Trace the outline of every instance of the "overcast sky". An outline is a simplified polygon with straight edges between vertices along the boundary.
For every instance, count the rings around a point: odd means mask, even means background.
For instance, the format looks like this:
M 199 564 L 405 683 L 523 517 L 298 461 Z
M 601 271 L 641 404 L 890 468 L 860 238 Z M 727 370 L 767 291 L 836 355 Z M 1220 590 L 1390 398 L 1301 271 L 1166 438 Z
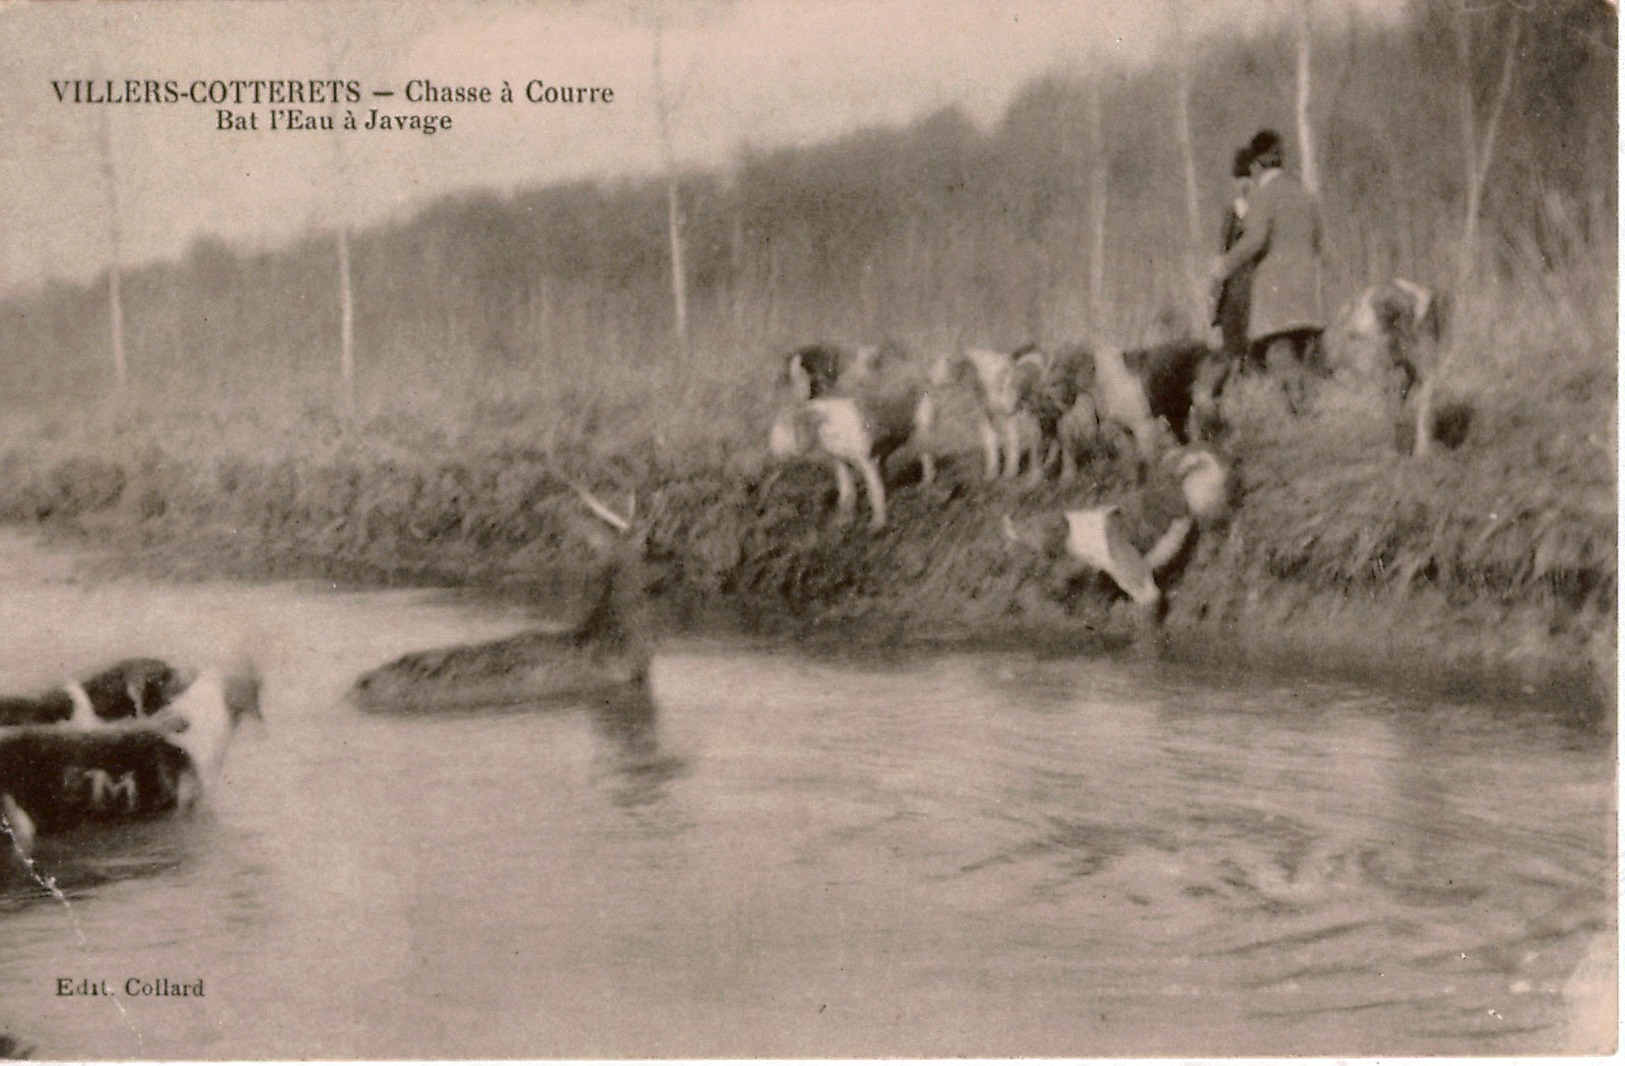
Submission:
M 859 126 L 903 122 L 953 102 L 982 124 L 996 119 L 1020 85 L 1047 71 L 1084 72 L 1107 64 L 1142 63 L 1168 46 L 1170 0 L 681 0 L 539 0 L 533 3 L 271 2 L 0 3 L 0 176 L 6 191 L 0 216 L 0 288 L 30 287 L 45 277 L 87 278 L 110 258 L 110 202 L 99 139 L 112 145 L 125 263 L 177 256 L 202 232 L 248 247 L 271 246 L 342 216 L 360 223 L 406 212 L 449 190 L 477 186 L 505 190 L 567 178 L 647 173 L 661 165 L 652 62 L 655 24 L 663 22 L 663 60 L 677 155 L 686 162 L 725 167 L 743 145 L 774 146 L 823 140 Z M 209 104 L 85 105 L 59 102 L 53 83 L 77 79 L 173 79 L 184 94 L 195 80 L 324 78 L 360 81 L 365 99 L 347 106 L 364 123 L 372 107 L 395 114 L 448 114 L 454 127 L 437 133 L 360 130 L 346 134 L 270 131 L 270 104 L 232 108 L 258 114 L 255 132 L 221 132 Z M 1280 17 L 1292 0 L 1179 0 L 1188 40 L 1245 30 Z M 516 103 L 414 105 L 401 95 L 411 79 L 516 91 Z M 529 104 L 522 95 L 533 78 L 549 84 L 611 87 L 614 103 L 594 106 Z M 1320 11 L 1351 2 L 1392 10 L 1395 0 L 1316 0 Z

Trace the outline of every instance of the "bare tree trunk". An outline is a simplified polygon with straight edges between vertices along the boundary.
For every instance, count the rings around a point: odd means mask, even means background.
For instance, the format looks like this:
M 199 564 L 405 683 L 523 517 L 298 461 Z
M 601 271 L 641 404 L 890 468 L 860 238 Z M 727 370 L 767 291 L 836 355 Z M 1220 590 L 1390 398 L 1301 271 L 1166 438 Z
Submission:
M 1311 70 L 1312 0 L 1300 0 L 1299 9 L 1297 57 L 1296 127 L 1299 144 L 1300 164 L 1304 188 L 1318 205 L 1321 191 L 1317 157 L 1310 114 L 1311 86 Z M 1315 300 L 1317 308 L 1324 314 L 1324 293 L 1323 260 L 1317 248 L 1313 265 Z
M 1461 65 L 1459 92 L 1466 177 L 1466 200 L 1462 239 L 1458 264 L 1458 284 L 1466 283 L 1475 269 L 1482 194 L 1493 155 L 1498 126 L 1514 80 L 1518 42 L 1521 32 L 1521 10 L 1514 8 L 1496 91 L 1484 126 L 1482 146 L 1479 142 L 1477 110 L 1472 78 L 1472 43 L 1468 8 L 1461 2 L 1456 9 L 1458 55 Z
M 1090 240 L 1089 295 L 1092 321 L 1098 344 L 1103 338 L 1105 318 L 1104 266 L 1108 168 L 1106 148 L 1103 143 L 1101 86 L 1098 75 L 1091 80 L 1087 100 L 1087 124 L 1089 132 L 1089 146 L 1092 157 L 1090 192 Z
M 744 323 L 745 293 L 745 266 L 743 224 L 738 203 L 736 198 L 731 225 L 730 236 L 731 312 L 731 318 L 736 341 L 742 338 Z
M 1176 131 L 1182 158 L 1185 180 L 1188 245 L 1185 257 L 1185 271 L 1192 325 L 1200 330 L 1204 324 L 1207 298 L 1202 279 L 1203 237 L 1200 214 L 1196 164 L 1189 114 L 1189 76 L 1182 60 L 1175 60 L 1180 63 L 1176 113 Z
M 126 392 L 128 382 L 127 365 L 124 337 L 124 319 L 122 301 L 122 243 L 121 210 L 117 175 L 111 141 L 111 130 L 108 109 L 102 108 L 98 131 L 98 144 L 102 174 L 106 187 L 109 216 L 110 266 L 109 271 L 109 309 L 112 353 L 116 392 L 121 396 Z
M 685 260 L 684 219 L 681 206 L 679 185 L 674 176 L 668 179 L 667 191 L 668 209 L 668 224 L 674 309 L 674 331 L 680 353 L 686 358 L 690 353 L 690 346 L 688 322 L 688 301 Z
M 340 307 L 339 399 L 345 417 L 353 417 L 356 408 L 357 392 L 355 377 L 354 313 L 355 307 L 349 229 L 351 198 L 349 174 L 342 120 L 342 110 L 335 101 L 330 113 L 335 131 L 331 134 L 332 166 L 328 189 L 331 206 L 336 209 L 337 282 Z M 340 43 L 349 37 L 334 20 L 334 11 L 324 8 L 325 38 L 330 43 L 326 55 L 328 76 L 335 79 L 347 61 L 347 51 Z
M 674 331 L 679 351 L 686 359 L 690 354 L 684 238 L 684 226 L 679 179 L 672 140 L 670 106 L 666 96 L 662 64 L 662 26 L 657 22 L 655 26 L 652 57 L 656 107 L 662 151 L 667 178 L 668 222 L 674 314 Z
M 1188 49 L 1184 33 L 1182 11 L 1177 2 L 1172 11 L 1175 39 L 1175 63 L 1177 68 L 1175 134 L 1181 154 L 1185 183 L 1188 244 L 1184 263 L 1189 303 L 1190 325 L 1198 331 L 1205 329 L 1207 315 L 1207 299 L 1202 270 L 1204 240 L 1202 230 L 1195 154 L 1191 129 L 1189 104 L 1191 91 Z
M 109 302 L 111 335 L 116 387 L 118 393 L 123 394 L 127 387 L 127 368 L 124 341 L 124 320 L 122 302 L 121 266 L 116 257 L 110 268 L 109 281 Z
M 1514 6 L 1497 85 L 1480 143 L 1473 75 L 1471 28 L 1466 0 L 1455 0 L 1454 7 L 1458 61 L 1458 100 L 1462 126 L 1466 195 L 1461 241 L 1458 251 L 1456 286 L 1459 293 L 1470 281 L 1476 269 L 1478 236 L 1483 187 L 1491 164 L 1498 126 L 1515 77 L 1517 49 L 1522 23 L 1522 10 Z M 1420 388 L 1415 413 L 1414 455 L 1425 456 L 1431 447 L 1433 403 L 1436 381 L 1454 359 L 1458 347 L 1452 341 Z
M 1477 122 L 1473 83 L 1471 30 L 1464 4 L 1457 0 L 1455 14 L 1458 67 L 1458 100 L 1463 142 L 1464 164 L 1466 179 L 1466 201 L 1462 237 L 1458 247 L 1457 286 L 1463 285 L 1471 273 L 1476 251 L 1480 191 L 1474 179 L 1478 171 Z
M 932 296 L 929 290 L 930 278 L 922 278 L 920 225 L 917 217 L 911 215 L 903 236 L 899 285 L 903 293 L 907 293 L 910 298 L 908 303 L 900 310 L 913 321 L 920 321 L 926 318 L 922 309 L 930 304 Z
M 763 328 L 770 336 L 778 330 L 781 310 L 777 298 L 781 273 L 779 245 L 770 236 L 768 242 L 768 258 L 763 305 Z
M 1312 0 L 1300 0 L 1299 13 L 1297 59 L 1296 127 L 1300 150 L 1302 180 L 1305 188 L 1312 196 L 1318 198 L 1320 194 L 1320 182 L 1310 114 L 1311 88 L 1311 39 L 1312 29 L 1311 8 Z
M 341 220 L 338 228 L 337 243 L 339 274 L 338 278 L 341 314 L 341 337 L 340 360 L 342 401 L 346 415 L 354 415 L 356 401 L 353 328 L 354 312 L 350 251 L 347 222 Z

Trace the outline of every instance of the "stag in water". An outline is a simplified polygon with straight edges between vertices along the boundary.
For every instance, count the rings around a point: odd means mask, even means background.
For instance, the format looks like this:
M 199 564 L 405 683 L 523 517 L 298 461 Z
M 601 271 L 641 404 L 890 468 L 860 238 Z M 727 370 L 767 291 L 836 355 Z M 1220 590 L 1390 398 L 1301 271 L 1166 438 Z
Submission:
M 622 515 L 581 486 L 570 486 L 588 510 L 614 533 L 581 524 L 576 527 L 598 556 L 586 610 L 574 624 L 562 630 L 532 630 L 491 642 L 461 645 L 409 654 L 363 675 L 352 688 L 352 700 L 364 710 L 404 712 L 446 710 L 533 701 L 590 698 L 645 686 L 651 651 L 646 558 L 647 529 L 636 525 L 635 505 Z

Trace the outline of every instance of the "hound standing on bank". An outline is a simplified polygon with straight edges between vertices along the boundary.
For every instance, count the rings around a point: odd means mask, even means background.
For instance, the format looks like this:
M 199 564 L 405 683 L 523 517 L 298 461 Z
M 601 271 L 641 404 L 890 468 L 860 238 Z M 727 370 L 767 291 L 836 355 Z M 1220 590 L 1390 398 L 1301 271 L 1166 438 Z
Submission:
M 853 395 L 819 395 L 796 403 L 780 414 L 769 431 L 769 451 L 776 460 L 821 459 L 829 463 L 837 482 L 839 513 L 849 516 L 855 509 L 856 495 L 853 468 L 864 480 L 872 511 L 870 528 L 879 529 L 886 524 L 886 496 L 882 474 L 886 459 L 911 441 L 918 449 L 924 484 L 933 482 L 935 471 L 931 434 L 935 419 L 935 404 L 929 379 L 879 349 L 864 349 L 854 368 L 859 373 L 854 383 L 850 373 L 841 374 L 841 393 L 850 388 Z
M 1012 352 L 974 348 L 942 356 L 932 369 L 931 382 L 933 389 L 961 383 L 968 377 L 974 391 L 978 433 L 983 447 L 986 479 L 1013 478 L 1019 473 L 1023 455 L 1030 453 L 1028 469 L 1037 471 L 1041 464 L 1040 443 L 1036 438 L 1035 409 L 1046 376 L 1047 361 L 1040 350 L 1030 345 Z
M 1037 551 L 1051 563 L 1051 592 L 1062 596 L 1075 579 L 1086 573 L 1103 573 L 1146 614 L 1154 616 L 1162 608 L 1163 592 L 1156 575 L 1180 556 L 1199 522 L 1221 518 L 1228 509 L 1228 471 L 1215 455 L 1206 449 L 1179 449 L 1163 455 L 1156 476 L 1131 499 L 1111 504 L 1041 514 L 1018 520 L 1005 515 L 1001 524 L 1006 539 Z

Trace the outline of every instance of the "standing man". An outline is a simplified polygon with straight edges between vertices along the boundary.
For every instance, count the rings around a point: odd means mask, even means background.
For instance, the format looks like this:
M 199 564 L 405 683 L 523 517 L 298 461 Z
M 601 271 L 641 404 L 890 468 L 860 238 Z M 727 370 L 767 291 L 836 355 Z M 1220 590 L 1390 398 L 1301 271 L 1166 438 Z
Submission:
M 1235 368 L 1247 357 L 1248 329 L 1254 263 L 1248 262 L 1220 284 L 1212 323 L 1221 329 L 1222 345 L 1227 362 Z M 1241 239 L 1253 183 L 1251 146 L 1244 146 L 1235 153 L 1232 169 L 1233 198 L 1226 211 L 1221 238 L 1220 255 L 1229 252 Z
M 1304 338 L 1325 325 L 1317 284 L 1322 229 L 1317 204 L 1297 179 L 1283 170 L 1284 151 L 1280 136 L 1270 129 L 1259 132 L 1250 143 L 1253 183 L 1238 241 L 1217 259 L 1209 276 L 1215 290 L 1252 268 L 1250 321 L 1247 331 L 1253 351 L 1262 349 L 1267 370 L 1281 380 L 1294 411 L 1301 407 L 1304 367 Z
M 1216 395 L 1233 369 L 1241 367 L 1248 354 L 1248 325 L 1254 264 L 1249 262 L 1219 284 L 1211 323 L 1221 330 L 1221 352 L 1206 357 L 1198 367 L 1193 385 L 1193 407 L 1197 415 L 1197 432 L 1205 436 L 1216 422 Z M 1241 238 L 1253 182 L 1251 145 L 1237 149 L 1232 164 L 1233 198 L 1226 210 L 1221 236 L 1220 255 L 1229 252 Z

